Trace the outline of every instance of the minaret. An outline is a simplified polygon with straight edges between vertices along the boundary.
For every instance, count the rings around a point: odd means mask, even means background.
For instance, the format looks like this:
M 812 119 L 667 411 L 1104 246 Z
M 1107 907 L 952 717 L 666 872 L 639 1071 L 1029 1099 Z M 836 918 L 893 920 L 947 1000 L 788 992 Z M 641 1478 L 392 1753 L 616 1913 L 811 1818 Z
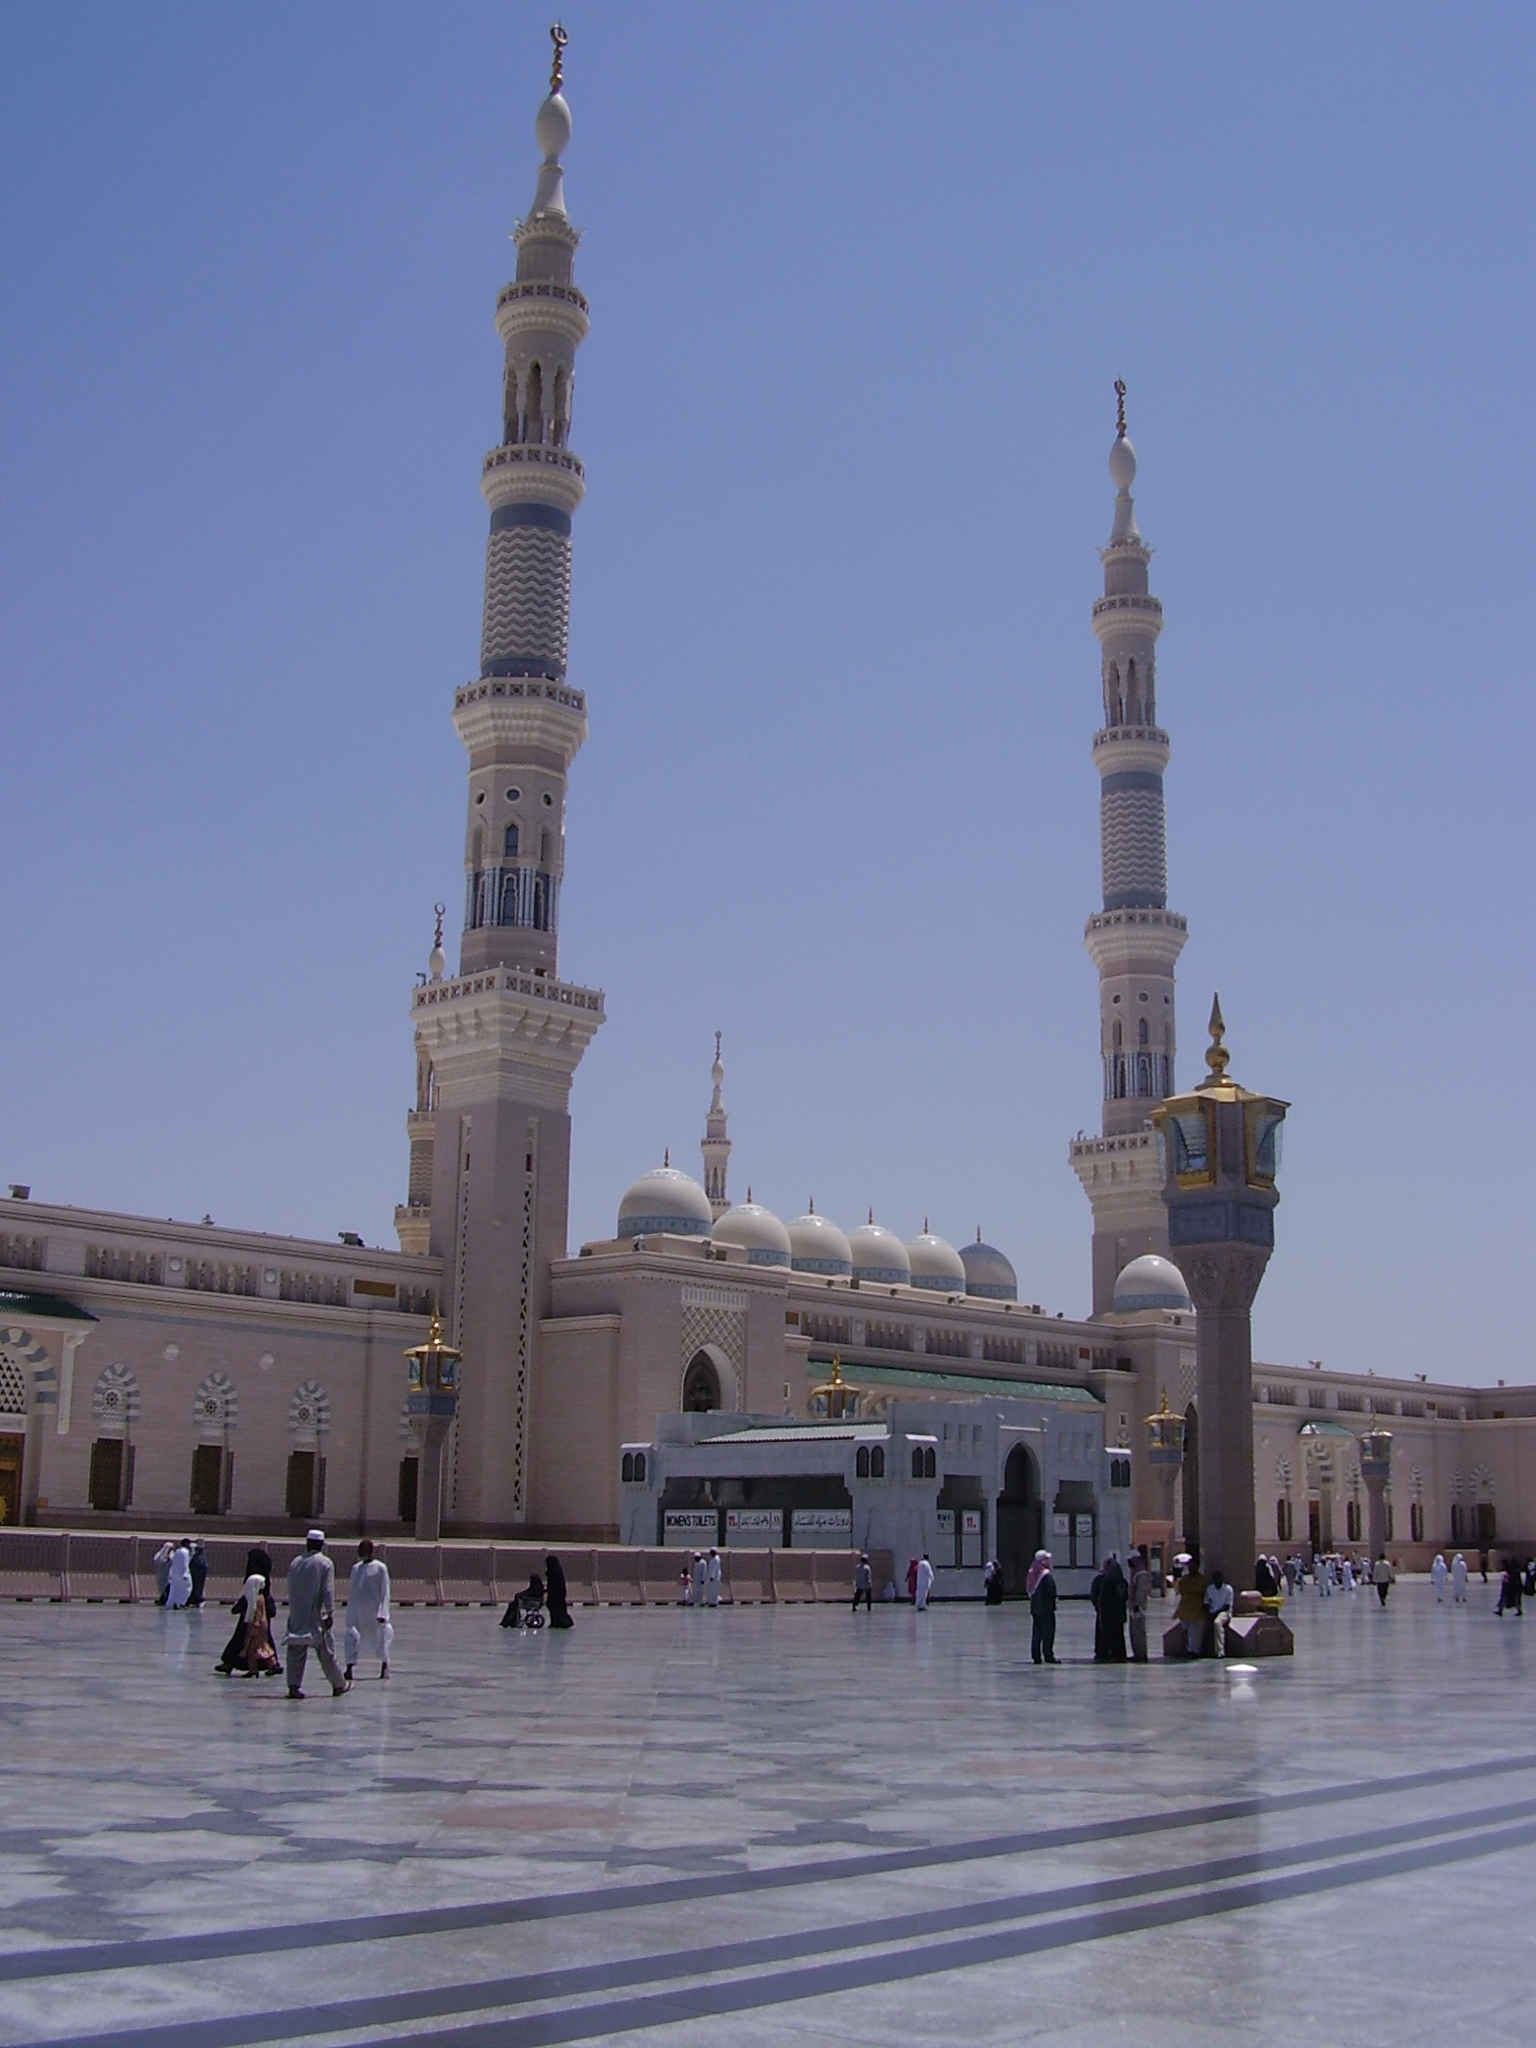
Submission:
M 701 1144 L 704 1173 L 704 1184 L 714 1216 L 717 1220 L 731 1206 L 726 1190 L 727 1168 L 731 1145 L 727 1132 L 727 1115 L 722 1096 L 724 1069 L 721 1054 L 722 1033 L 715 1033 L 715 1057 L 711 1068 L 712 1096 L 706 1119 L 706 1132 Z
M 560 91 L 565 32 L 556 24 L 550 88 L 535 121 L 541 159 L 531 211 L 516 229 L 517 273 L 496 299 L 496 326 L 504 348 L 500 441 L 483 460 L 481 487 L 490 509 L 479 676 L 455 692 L 453 720 L 469 759 L 464 919 L 458 977 L 444 980 L 440 942 L 413 999 L 418 1071 L 408 1225 L 444 1262 L 443 1307 L 453 1344 L 463 1353 L 462 1389 L 445 1518 L 463 1530 L 491 1531 L 529 1519 L 558 1522 L 561 1505 L 530 1498 L 529 1434 L 538 1404 L 536 1338 L 548 1301 L 550 1261 L 566 1254 L 572 1075 L 604 1016 L 602 993 L 558 979 L 557 944 L 568 767 L 586 733 L 585 697 L 566 680 L 571 517 L 585 489 L 582 465 L 568 447 L 574 352 L 588 329 L 587 302 L 571 280 L 578 236 L 565 211 L 561 154 L 571 137 L 571 113 Z M 418 1185 L 422 1157 L 430 1157 L 430 1197 L 423 1217 Z M 430 1112 L 430 1144 L 416 1126 Z
M 1103 1137 L 1075 1141 L 1071 1159 L 1094 1208 L 1093 1309 L 1098 1314 L 1110 1308 L 1115 1277 L 1125 1263 L 1145 1251 L 1167 1252 L 1167 1227 L 1150 1112 L 1173 1089 L 1175 1052 L 1174 966 L 1187 936 L 1185 919 L 1168 909 L 1163 774 L 1171 752 L 1168 735 L 1157 723 L 1155 651 L 1162 624 L 1162 605 L 1147 589 L 1151 550 L 1139 535 L 1131 492 L 1137 460 L 1126 431 L 1124 383 L 1117 379 L 1117 429 L 1108 464 L 1116 495 L 1112 533 L 1103 551 L 1104 595 L 1093 606 L 1093 627 L 1101 649 L 1103 723 L 1092 743 L 1099 777 L 1103 908 L 1088 919 L 1084 942 L 1099 972 Z

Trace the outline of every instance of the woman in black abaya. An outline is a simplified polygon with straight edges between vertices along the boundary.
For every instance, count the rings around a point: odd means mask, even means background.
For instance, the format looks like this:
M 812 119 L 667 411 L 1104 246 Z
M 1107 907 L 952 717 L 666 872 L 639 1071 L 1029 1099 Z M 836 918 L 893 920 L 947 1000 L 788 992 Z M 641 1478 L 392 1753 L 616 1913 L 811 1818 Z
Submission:
M 573 1627 L 573 1620 L 569 1611 L 566 1581 L 563 1569 L 557 1557 L 552 1554 L 546 1557 L 546 1597 L 549 1614 L 549 1625 L 554 1629 Z

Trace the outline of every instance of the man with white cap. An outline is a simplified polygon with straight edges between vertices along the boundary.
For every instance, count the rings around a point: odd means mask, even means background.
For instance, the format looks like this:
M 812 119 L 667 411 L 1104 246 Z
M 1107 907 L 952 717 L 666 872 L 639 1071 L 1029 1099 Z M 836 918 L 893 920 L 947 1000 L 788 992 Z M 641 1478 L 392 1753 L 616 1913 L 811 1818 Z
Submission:
M 302 1682 L 309 1648 L 313 1647 L 336 1697 L 346 1692 L 350 1685 L 335 1658 L 332 1631 L 334 1616 L 334 1565 L 324 1551 L 325 1532 L 312 1527 L 307 1534 L 305 1552 L 295 1557 L 287 1573 L 288 1617 L 286 1640 L 287 1695 L 291 1699 L 303 1699 Z
M 376 1554 L 373 1542 L 365 1537 L 358 1546 L 358 1557 L 350 1573 L 347 1608 L 347 1625 L 344 1638 L 346 1658 L 345 1679 L 352 1680 L 354 1668 L 365 1648 L 380 1659 L 380 1679 L 389 1678 L 389 1659 L 394 1633 L 389 1613 L 390 1583 L 387 1565 Z

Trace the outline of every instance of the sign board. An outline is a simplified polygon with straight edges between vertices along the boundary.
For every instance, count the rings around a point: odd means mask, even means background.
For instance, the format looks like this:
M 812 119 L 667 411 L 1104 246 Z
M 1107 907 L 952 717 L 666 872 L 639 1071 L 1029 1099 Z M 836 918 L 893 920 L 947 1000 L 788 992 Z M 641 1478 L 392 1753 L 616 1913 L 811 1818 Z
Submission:
M 963 1568 L 976 1568 L 982 1564 L 982 1511 L 978 1508 L 969 1508 L 961 1510 L 961 1553 L 960 1562 Z
M 1092 1514 L 1080 1514 L 1075 1517 L 1075 1535 L 1078 1542 L 1092 1545 L 1094 1529 L 1094 1518 Z
M 663 1517 L 663 1545 L 695 1548 L 706 1548 L 714 1544 L 717 1537 L 718 1517 L 715 1509 L 694 1509 L 690 1510 L 665 1510 Z
M 941 1537 L 952 1537 L 954 1533 L 955 1521 L 955 1510 L 939 1508 L 936 1512 L 936 1532 Z
M 728 1547 L 745 1548 L 777 1548 L 782 1540 L 783 1515 L 779 1508 L 740 1508 L 727 1510 L 725 1518 L 725 1542 Z
M 791 1545 L 802 1547 L 827 1547 L 852 1546 L 852 1509 L 793 1509 L 791 1513 Z
M 1064 1539 L 1068 1538 L 1070 1531 L 1070 1514 L 1057 1512 L 1052 1514 L 1052 1531 L 1053 1537 Z

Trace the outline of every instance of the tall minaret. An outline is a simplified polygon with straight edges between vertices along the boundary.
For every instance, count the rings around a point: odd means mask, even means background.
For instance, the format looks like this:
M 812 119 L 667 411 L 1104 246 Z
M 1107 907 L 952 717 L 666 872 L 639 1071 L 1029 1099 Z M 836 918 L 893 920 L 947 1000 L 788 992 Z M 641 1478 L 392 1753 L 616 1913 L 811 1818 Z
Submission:
M 1108 464 L 1116 495 L 1112 534 L 1103 551 L 1104 594 L 1093 606 L 1093 627 L 1101 649 L 1103 724 L 1093 738 L 1093 756 L 1099 774 L 1103 908 L 1088 919 L 1084 942 L 1099 972 L 1103 1137 L 1074 1141 L 1071 1160 L 1094 1208 L 1093 1305 L 1096 1314 L 1110 1307 L 1115 1276 L 1127 1261 L 1145 1251 L 1167 1252 L 1167 1226 L 1150 1112 L 1173 1089 L 1175 1051 L 1174 966 L 1187 936 L 1185 919 L 1167 908 L 1163 773 L 1170 755 L 1169 735 L 1157 724 L 1155 651 L 1162 624 L 1162 605 L 1148 590 L 1149 549 L 1138 531 L 1131 491 L 1137 460 L 1126 431 L 1124 383 L 1117 380 L 1117 429 Z
M 548 1306 L 549 1264 L 566 1253 L 572 1074 L 604 1017 L 602 993 L 558 980 L 557 942 L 568 767 L 586 734 L 585 696 L 566 681 L 571 517 L 584 492 L 583 467 L 568 447 L 574 354 L 588 327 L 586 300 L 571 280 L 578 235 L 566 214 L 560 157 L 571 136 L 571 113 L 560 91 L 565 32 L 556 24 L 551 86 L 534 123 L 541 159 L 531 211 L 516 229 L 517 274 L 496 299 L 496 325 L 504 347 L 500 443 L 483 459 L 481 485 L 490 513 L 479 677 L 455 692 L 453 721 L 469 758 L 464 917 L 458 977 L 444 980 L 440 945 L 413 1000 L 418 1072 L 408 1227 L 444 1260 L 443 1307 L 453 1344 L 463 1352 L 461 1403 L 445 1500 L 448 1519 L 463 1530 L 491 1530 L 524 1521 L 559 1522 L 560 1504 L 531 1498 L 529 1438 L 538 1416 L 537 1327 Z M 423 1135 L 430 1120 L 430 1200 L 422 1204 Z
M 712 1096 L 706 1119 L 706 1132 L 701 1144 L 704 1172 L 704 1183 L 714 1216 L 717 1220 L 731 1206 L 726 1190 L 727 1168 L 731 1145 L 727 1132 L 727 1114 L 723 1101 L 724 1069 L 721 1054 L 722 1033 L 715 1033 L 715 1057 L 711 1068 Z

